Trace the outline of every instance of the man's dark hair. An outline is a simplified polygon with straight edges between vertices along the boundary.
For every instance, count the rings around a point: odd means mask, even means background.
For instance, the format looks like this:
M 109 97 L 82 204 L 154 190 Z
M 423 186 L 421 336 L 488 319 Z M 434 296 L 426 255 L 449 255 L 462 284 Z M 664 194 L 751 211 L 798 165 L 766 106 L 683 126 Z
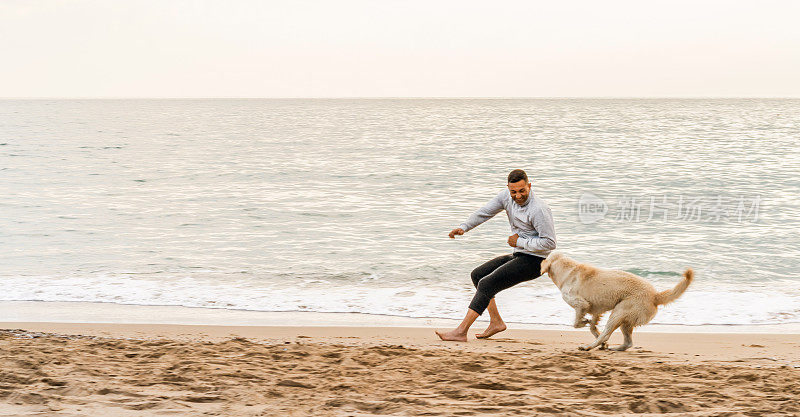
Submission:
M 520 181 L 523 180 L 527 183 L 528 181 L 528 177 L 524 170 L 518 169 L 514 169 L 516 170 L 511 171 L 509 175 L 508 176 L 508 183 L 515 183 Z

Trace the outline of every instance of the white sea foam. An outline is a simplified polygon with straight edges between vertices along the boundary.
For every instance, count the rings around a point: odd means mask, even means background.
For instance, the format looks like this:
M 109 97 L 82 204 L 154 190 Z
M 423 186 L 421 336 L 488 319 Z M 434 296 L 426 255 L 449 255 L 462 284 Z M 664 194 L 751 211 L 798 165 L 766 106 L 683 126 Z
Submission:
M 222 283 L 207 279 L 180 277 L 149 279 L 121 275 L 89 277 L 12 277 L 4 279 L 4 290 L 0 295 L 0 301 L 62 301 L 105 302 L 142 305 L 156 305 L 272 311 L 351 312 L 411 317 L 462 318 L 474 290 L 464 285 L 454 289 L 441 285 L 419 286 L 386 286 L 358 284 L 342 287 L 320 282 L 310 282 L 294 287 L 273 287 L 251 280 Z M 734 289 L 726 285 L 695 283 L 677 302 L 661 308 L 653 323 L 660 324 L 703 325 L 707 324 L 728 325 L 800 323 L 800 291 L 790 282 L 774 282 L 769 287 L 744 285 Z M 572 320 L 572 309 L 563 302 L 558 291 L 545 276 L 538 280 L 501 292 L 497 298 L 503 316 L 507 321 L 537 324 L 569 324 Z

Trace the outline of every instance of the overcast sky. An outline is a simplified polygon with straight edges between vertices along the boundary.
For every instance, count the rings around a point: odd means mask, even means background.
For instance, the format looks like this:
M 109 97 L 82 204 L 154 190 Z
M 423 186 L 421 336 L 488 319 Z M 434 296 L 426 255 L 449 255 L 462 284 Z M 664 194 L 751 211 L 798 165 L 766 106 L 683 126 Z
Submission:
M 800 1 L 509 1 L 505 2 L 416 0 L 321 1 L 29 0 L 0 0 L 0 97 L 800 97 Z

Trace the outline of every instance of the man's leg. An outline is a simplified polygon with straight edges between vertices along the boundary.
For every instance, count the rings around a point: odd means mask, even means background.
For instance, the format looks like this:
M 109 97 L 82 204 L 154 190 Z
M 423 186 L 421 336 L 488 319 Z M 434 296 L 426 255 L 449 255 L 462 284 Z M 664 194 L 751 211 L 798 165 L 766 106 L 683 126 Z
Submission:
M 494 271 L 480 280 L 476 288 L 476 293 L 469 308 L 481 315 L 487 308 L 491 301 L 497 293 L 525 281 L 531 280 L 539 276 L 541 263 L 545 259 L 538 256 L 518 254 L 511 260 L 502 265 Z
M 472 310 L 468 309 L 467 313 L 461 324 L 456 329 L 449 331 L 434 331 L 442 340 L 455 341 L 467 341 L 467 333 L 470 327 L 477 318 L 479 314 Z M 473 270 L 471 276 L 473 283 L 477 288 L 479 282 L 482 278 L 491 273 L 507 262 L 513 259 L 513 255 L 502 255 L 486 262 Z M 490 303 L 493 308 L 494 312 L 490 308 L 490 316 L 494 323 L 496 319 L 505 326 L 500 317 L 493 299 Z
M 507 329 L 506 325 L 500 316 L 499 311 L 496 305 L 495 298 L 492 298 L 487 308 L 490 316 L 490 322 L 487 328 L 481 333 L 476 335 L 477 338 L 486 338 L 490 337 L 495 334 L 503 331 Z
M 540 275 L 540 266 L 543 258 L 530 255 L 518 255 L 503 264 L 488 275 L 479 280 L 476 293 L 469 307 L 467 314 L 461 324 L 454 330 L 447 332 L 435 332 L 444 340 L 452 340 L 465 341 L 467 331 L 476 318 L 486 310 L 494 297 L 498 292 L 522 282 L 534 279 Z
M 478 338 L 487 338 L 506 329 L 507 327 L 501 317 L 494 298 L 492 298 L 487 308 L 490 316 L 490 323 L 485 331 L 475 336 Z M 474 269 L 471 276 L 474 285 L 477 288 L 479 280 L 488 275 L 507 262 L 513 259 L 513 255 L 504 255 L 495 258 Z
M 442 340 L 449 341 L 458 341 L 467 342 L 467 334 L 470 327 L 475 320 L 479 315 L 478 313 L 470 309 L 468 309 L 467 313 L 461 324 L 456 329 L 449 331 L 442 331 L 436 330 L 435 332 Z

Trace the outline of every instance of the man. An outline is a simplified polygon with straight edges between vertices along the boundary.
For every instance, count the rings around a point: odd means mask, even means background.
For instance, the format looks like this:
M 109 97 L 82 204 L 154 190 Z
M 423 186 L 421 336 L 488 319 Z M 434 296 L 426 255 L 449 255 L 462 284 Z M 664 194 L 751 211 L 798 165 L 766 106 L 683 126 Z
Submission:
M 469 329 L 477 317 L 488 309 L 490 317 L 490 323 L 487 329 L 476 337 L 487 338 L 507 328 L 499 314 L 494 297 L 499 291 L 540 276 L 540 264 L 556 246 L 556 241 L 553 218 L 549 206 L 531 192 L 531 185 L 524 170 L 517 169 L 508 174 L 507 188 L 494 197 L 490 202 L 471 215 L 467 221 L 449 233 L 450 238 L 463 234 L 488 220 L 501 211 L 505 209 L 510 225 L 512 234 L 507 241 L 508 245 L 514 248 L 513 254 L 499 256 L 474 269 L 470 275 L 477 291 L 469 306 L 466 316 L 462 322 L 456 329 L 449 331 L 435 331 L 442 340 L 455 341 L 466 341 Z

